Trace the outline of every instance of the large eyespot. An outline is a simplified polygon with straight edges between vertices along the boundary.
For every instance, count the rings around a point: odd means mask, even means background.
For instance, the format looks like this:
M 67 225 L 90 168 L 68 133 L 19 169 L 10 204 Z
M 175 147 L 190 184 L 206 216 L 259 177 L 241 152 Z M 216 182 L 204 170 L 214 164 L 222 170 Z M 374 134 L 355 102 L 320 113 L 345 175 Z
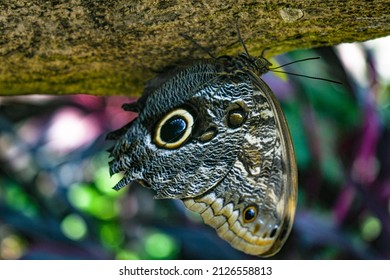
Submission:
M 175 149 L 181 146 L 190 137 L 194 124 L 194 119 L 191 113 L 184 109 L 180 108 L 172 111 L 167 114 L 158 122 L 156 126 L 153 140 L 157 146 L 168 149 Z
M 249 206 L 245 208 L 243 212 L 243 221 L 246 223 L 252 222 L 256 219 L 258 212 L 257 208 L 254 206 Z
M 226 120 L 228 127 L 233 128 L 237 128 L 243 125 L 247 118 L 247 109 L 244 103 L 242 102 L 238 102 L 231 104 L 228 108 L 227 118 Z

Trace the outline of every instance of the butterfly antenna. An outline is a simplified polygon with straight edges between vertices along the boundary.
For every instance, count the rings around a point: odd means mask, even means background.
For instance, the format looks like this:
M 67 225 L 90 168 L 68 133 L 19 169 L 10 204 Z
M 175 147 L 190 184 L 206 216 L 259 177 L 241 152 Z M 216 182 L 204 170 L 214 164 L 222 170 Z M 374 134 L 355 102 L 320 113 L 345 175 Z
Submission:
M 242 38 L 240 30 L 239 23 L 240 18 L 238 16 L 236 19 L 236 26 L 238 38 L 240 43 L 244 49 L 245 52 L 248 57 L 250 57 L 250 55 L 247 48 L 245 43 L 243 39 Z
M 302 77 L 319 80 L 325 81 L 338 84 L 342 84 L 341 82 L 329 79 L 316 77 L 300 74 L 289 72 L 281 70 L 275 70 L 292 64 L 307 61 L 320 59 L 320 57 L 310 57 L 308 58 L 301 59 L 284 64 L 273 68 L 269 68 L 269 71 L 287 74 L 289 75 Z
M 283 67 L 286 66 L 297 63 L 306 61 L 320 59 L 320 57 L 310 57 L 308 58 L 302 59 L 290 62 L 276 67 L 270 68 L 270 70 L 278 69 Z M 263 56 L 263 53 L 262 54 Z
M 267 47 L 263 49 L 260 55 L 261 58 L 265 58 L 264 57 L 265 52 L 269 50 L 271 48 Z
M 192 43 L 193 44 L 199 49 L 208 54 L 211 58 L 216 59 L 217 59 L 217 57 L 209 51 L 209 50 L 202 46 L 198 43 L 191 37 L 186 34 L 182 33 L 179 33 L 180 37 L 181 36 Z
M 287 74 L 289 75 L 303 77 L 312 79 L 325 81 L 338 84 L 342 84 L 341 82 L 329 79 L 316 77 L 300 74 L 285 71 L 270 69 L 270 71 L 275 72 Z

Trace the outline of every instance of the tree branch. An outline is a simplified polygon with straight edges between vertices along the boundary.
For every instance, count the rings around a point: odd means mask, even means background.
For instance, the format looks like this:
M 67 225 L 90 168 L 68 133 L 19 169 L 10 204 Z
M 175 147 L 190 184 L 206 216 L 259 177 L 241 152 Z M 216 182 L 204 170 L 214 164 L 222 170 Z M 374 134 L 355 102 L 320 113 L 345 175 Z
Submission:
M 81 0 L 63 1 L 21 0 L 19 1 L 1 1 L 0 6 L 0 95 L 33 94 L 63 94 L 82 93 L 102 95 L 136 95 L 140 93 L 143 83 L 154 75 L 153 72 L 180 63 L 207 55 L 178 34 L 184 33 L 194 38 L 198 43 L 217 55 L 226 54 L 234 54 L 243 51 L 237 42 L 235 19 L 239 15 L 241 31 L 250 52 L 258 56 L 264 48 L 271 48 L 267 55 L 274 55 L 296 49 L 335 45 L 339 43 L 361 41 L 390 35 L 390 5 L 387 0 L 367 1 L 332 1 L 306 0 L 288 1 L 275 0 L 261 1 L 237 1 L 223 0 L 217 1 L 195 0 L 141 0 L 137 1 L 119 0 L 94 1 Z

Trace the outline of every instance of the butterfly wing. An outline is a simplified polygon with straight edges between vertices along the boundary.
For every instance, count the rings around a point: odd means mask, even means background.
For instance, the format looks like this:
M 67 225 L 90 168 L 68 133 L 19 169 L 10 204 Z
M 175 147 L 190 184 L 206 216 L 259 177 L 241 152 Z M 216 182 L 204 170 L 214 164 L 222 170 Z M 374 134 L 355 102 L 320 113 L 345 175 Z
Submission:
M 176 73 L 153 87 L 140 102 L 141 106 L 139 116 L 118 141 L 111 153 L 113 159 L 110 163 L 111 174 L 123 171 L 125 176 L 116 187 L 118 189 L 135 180 L 156 191 L 156 198 L 175 198 L 182 199 L 187 208 L 199 213 L 207 224 L 215 228 L 220 236 L 236 248 L 250 254 L 266 256 L 275 254 L 285 242 L 292 225 L 296 204 L 297 174 L 292 143 L 284 115 L 277 100 L 266 84 L 252 72 L 237 70 L 236 64 L 230 64 L 231 68 L 215 63 L 201 62 Z M 221 70 L 231 69 L 222 73 Z
M 233 95 L 217 74 L 217 70 L 214 64 L 201 63 L 194 65 L 176 73 L 169 79 L 165 79 L 161 86 L 152 86 L 156 89 L 147 95 L 147 99 L 142 101 L 142 106 L 138 118 L 132 123 L 127 131 L 118 141 L 111 153 L 113 159 L 110 163 L 110 170 L 111 174 L 123 171 L 125 176 L 115 188 L 118 189 L 136 180 L 156 191 L 156 198 L 182 198 L 198 196 L 217 185 L 230 171 L 241 149 L 241 144 L 244 139 L 244 132 L 242 128 L 234 129 L 227 127 L 225 122 L 232 100 L 242 100 L 241 93 L 238 89 Z M 181 142 L 168 139 L 172 131 L 177 125 L 180 129 L 181 122 L 187 125 L 185 132 L 190 131 L 185 140 Z
M 252 102 L 248 103 L 250 113 L 248 117 L 248 129 L 241 144 L 241 151 L 234 163 L 233 167 L 221 183 L 201 196 L 183 200 L 186 207 L 193 211 L 200 213 L 205 223 L 215 228 L 220 237 L 226 240 L 234 247 L 249 254 L 265 256 L 271 256 L 278 252 L 287 239 L 293 223 L 297 199 L 297 171 L 292 143 L 288 127 L 283 113 L 278 102 L 269 87 L 260 78 L 252 79 L 245 82 L 252 85 L 252 92 L 247 94 L 252 97 Z

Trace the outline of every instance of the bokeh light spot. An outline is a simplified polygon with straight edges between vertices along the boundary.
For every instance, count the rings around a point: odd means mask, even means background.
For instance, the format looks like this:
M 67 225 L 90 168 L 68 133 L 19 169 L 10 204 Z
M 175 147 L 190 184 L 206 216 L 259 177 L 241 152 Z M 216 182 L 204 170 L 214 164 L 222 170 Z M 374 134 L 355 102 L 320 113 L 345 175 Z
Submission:
M 119 250 L 117 253 L 115 258 L 118 260 L 138 260 L 140 259 L 139 255 L 135 252 L 128 250 Z
M 68 194 L 68 198 L 71 204 L 76 207 L 80 209 L 86 210 L 89 208 L 94 197 L 98 196 L 96 192 L 90 185 L 86 184 L 75 184 L 70 187 Z
M 112 248 L 115 248 L 119 246 L 122 242 L 124 238 L 122 231 L 120 229 L 117 224 L 106 224 L 101 227 L 100 233 L 101 239 L 105 246 Z
M 378 218 L 371 216 L 366 216 L 361 225 L 361 234 L 364 240 L 368 241 L 372 241 L 378 237 L 381 232 L 382 228 L 381 222 Z
M 98 169 L 95 173 L 95 182 L 97 189 L 103 193 L 113 197 L 121 196 L 125 192 L 119 192 L 112 189 L 119 180 L 123 177 L 121 174 L 117 173 L 110 177 L 108 166 L 106 166 Z
M 0 244 L 0 259 L 17 259 L 21 258 L 26 248 L 24 240 L 22 240 L 19 236 L 12 234 L 11 234 L 1 239 Z
M 68 198 L 71 204 L 77 208 L 83 210 L 96 217 L 103 220 L 108 220 L 116 217 L 119 211 L 119 207 L 117 201 L 111 197 L 107 195 L 100 194 L 92 185 L 80 183 L 72 185 L 68 193 Z
M 85 222 L 79 215 L 75 214 L 70 214 L 64 218 L 61 224 L 61 229 L 64 234 L 65 235 L 69 238 L 75 240 L 79 240 L 86 236 L 87 231 L 87 228 Z
M 5 189 L 5 197 L 7 204 L 11 207 L 20 211 L 25 215 L 31 217 L 33 217 L 37 215 L 37 211 L 36 206 L 34 203 L 27 194 L 23 192 L 23 191 L 18 185 L 11 183 L 7 183 L 7 185 Z
M 101 195 L 99 196 L 94 198 L 91 205 L 91 210 L 90 208 L 91 214 L 92 214 L 97 217 L 104 220 L 108 220 L 114 218 L 117 214 L 119 210 L 119 207 L 118 207 L 116 202 L 109 197 Z
M 145 245 L 145 249 L 148 255 L 153 259 L 167 259 L 174 258 L 178 251 L 178 246 L 174 239 L 167 235 L 162 233 L 153 233 L 146 238 Z
M 48 137 L 50 148 L 54 150 L 67 151 L 74 149 L 87 144 L 94 140 L 101 132 L 97 124 L 97 120 L 93 117 L 84 115 L 81 111 L 71 108 L 65 108 L 58 112 L 54 117 L 51 125 L 48 131 Z

